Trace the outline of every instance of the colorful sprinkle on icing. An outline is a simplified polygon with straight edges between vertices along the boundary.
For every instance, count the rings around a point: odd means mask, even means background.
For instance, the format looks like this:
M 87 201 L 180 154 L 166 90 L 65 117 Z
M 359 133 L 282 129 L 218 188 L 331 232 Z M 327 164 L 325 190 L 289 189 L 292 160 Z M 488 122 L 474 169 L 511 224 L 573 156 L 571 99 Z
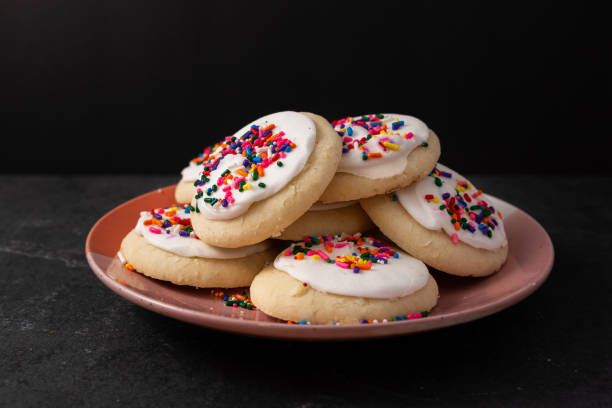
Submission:
M 205 194 L 209 196 L 221 189 L 224 194 L 222 199 L 211 197 L 203 198 L 207 205 L 227 207 L 235 204 L 235 195 L 254 188 L 266 189 L 266 183 L 262 181 L 266 175 L 266 170 L 270 165 L 283 166 L 281 159 L 285 159 L 292 151 L 299 147 L 282 131 L 276 132 L 274 122 L 265 126 L 253 125 L 240 137 L 228 136 L 221 142 L 210 148 L 205 149 L 202 155 L 195 158 L 197 164 L 203 164 L 203 169 L 199 179 L 193 183 L 198 189 L 195 198 L 199 199 Z M 211 173 L 216 170 L 219 165 L 223 165 L 222 159 L 227 155 L 242 156 L 240 165 L 228 168 L 215 180 L 210 179 Z
M 195 210 L 191 205 L 183 204 L 176 204 L 166 208 L 155 208 L 141 213 L 141 216 L 150 217 L 143 221 L 143 225 L 148 228 L 149 232 L 159 235 L 167 235 L 170 237 L 176 236 L 186 238 L 192 238 L 199 239 L 193 230 L 189 214 Z
M 454 179 L 455 184 L 453 193 L 446 192 L 441 194 L 427 194 L 423 196 L 426 201 L 437 205 L 438 209 L 447 214 L 450 223 L 457 232 L 450 234 L 451 241 L 457 246 L 459 239 L 458 231 L 465 231 L 472 234 L 481 234 L 489 238 L 492 238 L 501 220 L 501 214 L 485 200 L 482 190 L 476 189 L 466 180 L 459 178 Z M 429 175 L 431 179 L 436 187 L 441 187 L 448 182 L 453 182 L 453 174 L 449 172 L 441 170 L 436 166 Z
M 349 235 L 340 234 L 335 236 L 307 237 L 302 242 L 296 243 L 282 254 L 285 256 L 292 256 L 296 260 L 302 260 L 306 257 L 323 262 L 330 263 L 342 269 L 348 269 L 355 273 L 365 270 L 371 269 L 373 263 L 383 264 L 387 264 L 391 259 L 399 257 L 399 253 L 390 248 L 389 245 L 370 236 L 362 237 L 361 234 Z M 343 247 L 352 248 L 346 243 L 350 242 L 357 246 L 357 252 L 353 252 L 347 251 L 346 254 L 338 255 L 332 260 L 327 253 L 332 253 L 332 249 L 345 248 Z M 315 245 L 319 245 L 322 243 L 326 251 L 310 249 Z

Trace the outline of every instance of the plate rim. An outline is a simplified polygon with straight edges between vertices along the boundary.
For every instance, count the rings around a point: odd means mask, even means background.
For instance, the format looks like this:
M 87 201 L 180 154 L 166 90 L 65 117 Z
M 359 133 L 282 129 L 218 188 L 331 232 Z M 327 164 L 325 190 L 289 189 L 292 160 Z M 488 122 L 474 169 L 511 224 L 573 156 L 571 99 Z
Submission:
M 420 319 L 374 324 L 312 325 L 289 325 L 285 323 L 260 321 L 228 317 L 182 307 L 155 299 L 133 290 L 110 277 L 97 263 L 95 257 L 99 256 L 113 259 L 101 254 L 97 254 L 91 250 L 93 237 L 98 227 L 109 218 L 126 206 L 151 194 L 175 189 L 176 185 L 170 185 L 146 192 L 121 203 L 110 210 L 97 220 L 88 232 L 85 244 L 85 253 L 88 264 L 98 279 L 106 286 L 118 295 L 143 308 L 168 317 L 203 327 L 250 336 L 258 337 L 312 341 L 317 340 L 329 341 L 338 340 L 356 340 L 368 338 L 377 338 L 411 334 L 440 329 L 466 323 L 486 317 L 517 304 L 540 288 L 548 278 L 554 265 L 555 251 L 553 243 L 548 233 L 536 219 L 521 209 L 501 199 L 493 197 L 515 208 L 515 212 L 527 217 L 537 225 L 543 232 L 551 252 L 548 264 L 544 266 L 544 272 L 532 283 L 491 302 L 474 307 L 467 311 L 455 311 Z

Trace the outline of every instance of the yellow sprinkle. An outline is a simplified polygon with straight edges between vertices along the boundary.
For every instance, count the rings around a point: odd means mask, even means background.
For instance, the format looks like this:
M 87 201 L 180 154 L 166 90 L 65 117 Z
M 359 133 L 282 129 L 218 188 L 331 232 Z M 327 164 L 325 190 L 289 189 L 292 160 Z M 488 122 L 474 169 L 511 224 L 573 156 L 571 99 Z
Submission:
M 248 184 L 244 184 L 243 186 L 243 190 L 248 190 L 250 187 L 250 185 Z
M 438 203 L 439 201 L 440 200 L 436 197 L 434 197 L 433 200 L 434 203 Z
M 316 254 L 314 256 L 313 254 L 313 259 L 316 260 L 320 260 L 320 256 Z
M 399 146 L 395 144 L 388 142 L 383 142 L 383 145 L 386 147 L 395 151 L 399 150 Z

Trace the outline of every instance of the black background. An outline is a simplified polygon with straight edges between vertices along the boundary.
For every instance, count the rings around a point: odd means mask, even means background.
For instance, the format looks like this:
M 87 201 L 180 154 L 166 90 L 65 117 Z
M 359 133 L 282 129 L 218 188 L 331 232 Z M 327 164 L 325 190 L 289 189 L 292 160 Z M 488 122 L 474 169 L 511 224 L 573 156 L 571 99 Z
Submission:
M 314 111 L 331 120 L 348 115 L 376 112 L 408 113 L 422 118 L 442 138 L 442 161 L 464 173 L 592 173 L 612 170 L 607 150 L 599 147 L 609 138 L 610 89 L 609 32 L 604 13 L 579 2 L 566 6 L 555 2 L 490 4 L 486 2 L 415 2 L 337 4 L 330 2 L 187 2 L 153 1 L 108 2 L 51 0 L 2 2 L 0 26 L 0 131 L 3 139 L 1 172 L 60 173 L 177 173 L 202 148 L 264 114 L 286 109 Z

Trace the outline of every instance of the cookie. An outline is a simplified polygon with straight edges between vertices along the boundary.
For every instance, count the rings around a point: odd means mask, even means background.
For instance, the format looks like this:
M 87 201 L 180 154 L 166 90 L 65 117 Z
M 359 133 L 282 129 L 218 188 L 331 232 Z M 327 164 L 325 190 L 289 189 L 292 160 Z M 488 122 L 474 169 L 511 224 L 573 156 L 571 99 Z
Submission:
M 317 203 L 310 208 L 306 213 L 289 226 L 278 236 L 273 238 L 284 240 L 298 241 L 308 236 L 334 235 L 342 233 L 353 233 L 363 231 L 367 231 L 375 227 L 375 226 L 356 200 L 348 202 L 342 202 L 325 204 L 321 203 Z
M 190 204 L 195 194 L 197 181 L 204 167 L 203 163 L 207 161 L 210 154 L 218 148 L 220 144 L 216 144 L 215 146 L 205 148 L 203 152 L 199 154 L 188 163 L 190 164 L 181 171 L 181 179 L 177 185 L 175 191 L 175 202 L 183 204 L 185 203 Z
M 434 132 L 429 129 L 425 123 L 412 116 L 395 114 L 381 114 L 350 117 L 332 122 L 343 142 L 343 154 L 336 174 L 320 199 L 323 202 L 350 201 L 390 192 L 403 188 L 427 175 L 440 156 L 440 141 Z
M 251 245 L 277 235 L 305 213 L 317 200 L 335 173 L 341 154 L 341 140 L 328 122 L 320 116 L 310 113 L 288 112 L 272 114 L 259 119 L 241 129 L 232 137 L 228 137 L 208 159 L 204 166 L 192 205 L 196 212 L 192 217 L 193 226 L 200 239 L 212 245 L 229 248 Z
M 306 321 L 312 324 L 355 323 L 372 320 L 391 320 L 399 316 L 403 318 L 430 311 L 436 304 L 438 297 L 438 286 L 422 262 L 376 239 L 356 234 L 314 238 L 294 244 L 277 256 L 276 260 L 255 277 L 250 289 L 251 301 L 264 313 L 280 319 L 292 321 Z
M 382 195 L 361 200 L 362 207 L 382 232 L 401 248 L 430 266 L 453 275 L 464 276 L 487 276 L 500 269 L 506 260 L 508 252 L 508 246 L 501 213 L 487 202 L 487 197 L 462 175 L 438 163 L 428 177 L 392 195 Z
M 249 285 L 256 274 L 261 271 L 265 264 L 272 261 L 278 250 L 268 241 L 251 246 L 233 249 L 213 247 L 199 240 L 194 233 L 190 224 L 190 209 L 182 205 L 163 209 L 157 209 L 142 212 L 136 226 L 121 242 L 120 254 L 135 270 L 147 276 L 181 285 L 188 285 L 202 288 L 215 287 L 240 287 Z

